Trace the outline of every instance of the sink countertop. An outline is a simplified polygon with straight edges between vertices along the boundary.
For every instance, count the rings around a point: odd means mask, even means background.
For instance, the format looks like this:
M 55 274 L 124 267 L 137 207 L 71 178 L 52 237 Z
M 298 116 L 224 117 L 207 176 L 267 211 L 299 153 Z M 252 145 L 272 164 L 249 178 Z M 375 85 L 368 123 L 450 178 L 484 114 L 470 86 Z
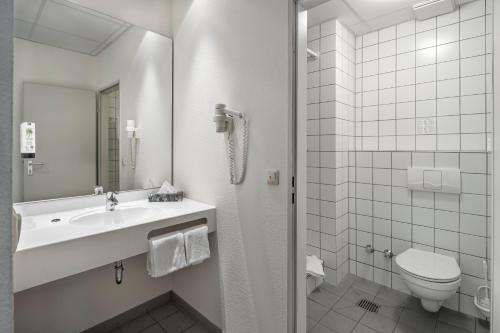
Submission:
M 89 196 L 15 204 L 14 208 L 22 217 L 21 235 L 14 259 L 14 292 L 17 292 L 128 258 L 148 252 L 147 236 L 151 231 L 174 226 L 200 219 L 206 219 L 209 233 L 214 232 L 216 228 L 214 206 L 188 199 L 177 202 L 150 203 L 145 198 L 147 191 L 133 191 L 118 194 L 119 203 L 114 212 L 105 212 L 105 196 Z M 57 222 L 52 222 L 53 219 L 61 219 Z
M 22 221 L 21 234 L 16 252 L 24 251 L 35 248 L 73 240 L 76 239 L 132 227 L 140 225 L 205 211 L 215 209 L 215 207 L 189 199 L 177 202 L 150 202 L 146 199 L 125 202 L 121 202 L 116 208 L 116 212 L 107 212 L 113 214 L 120 210 L 121 206 L 150 208 L 155 212 L 146 217 L 120 223 L 98 224 L 72 223 L 72 218 L 87 214 L 98 213 L 100 212 L 105 213 L 105 206 L 100 206 L 87 207 L 77 209 L 23 216 Z M 61 220 L 57 222 L 50 222 L 54 219 Z

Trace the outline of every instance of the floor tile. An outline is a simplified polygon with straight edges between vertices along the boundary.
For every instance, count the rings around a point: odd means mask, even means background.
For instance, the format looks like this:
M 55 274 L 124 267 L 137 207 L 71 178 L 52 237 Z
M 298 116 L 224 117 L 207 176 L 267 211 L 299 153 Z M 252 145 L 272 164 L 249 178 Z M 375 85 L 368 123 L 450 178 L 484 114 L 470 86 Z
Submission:
M 194 323 L 193 319 L 188 316 L 181 311 L 179 311 L 164 319 L 159 322 L 163 329 L 164 329 L 169 333 L 178 333 L 183 331 L 191 327 Z
M 126 323 L 120 327 L 123 333 L 136 333 L 143 329 L 153 325 L 156 323 L 153 319 L 153 318 L 146 314 L 127 323 Z
M 443 322 L 438 322 L 437 325 L 435 333 L 470 333 L 470 331 L 454 326 L 448 324 Z
M 422 333 L 421 331 L 417 330 L 414 328 L 404 324 L 400 322 L 396 327 L 396 328 L 394 331 L 394 333 Z M 429 331 L 431 332 L 425 332 L 428 333 L 433 333 L 433 331 Z
M 441 308 L 438 314 L 438 321 L 446 323 L 458 327 L 471 332 L 475 332 L 475 318 L 462 313 L 445 308 Z
M 310 294 L 308 298 L 311 300 L 316 302 L 324 306 L 329 308 L 333 307 L 334 304 L 337 303 L 340 298 L 340 296 L 334 294 L 324 289 L 320 288 L 318 288 L 318 289 Z
M 320 324 L 332 330 L 337 333 L 350 333 L 356 325 L 356 321 L 343 316 L 335 312 L 329 311 L 323 318 L 320 322 Z
M 358 324 L 355 328 L 352 333 L 378 333 L 378 332 L 361 324 Z
M 159 321 L 178 311 L 178 309 L 174 304 L 170 303 L 167 304 L 159 307 L 150 311 L 149 314 L 157 321 Z
M 329 309 L 323 306 L 318 303 L 308 300 L 307 303 L 307 317 L 315 322 L 317 322 L 327 313 Z
M 422 313 L 413 311 L 407 308 L 405 308 L 400 317 L 400 323 L 401 323 L 414 329 L 421 332 L 426 333 L 434 332 L 436 324 L 436 315 L 429 313 Z
M 377 283 L 361 278 L 357 278 L 353 283 L 351 287 L 354 288 L 359 289 L 370 294 L 374 296 L 378 293 L 381 287 L 381 285 Z
M 349 299 L 344 298 L 337 302 L 333 308 L 334 311 L 356 321 L 359 321 L 366 311 L 360 307 L 356 305 L 354 301 Z
M 335 294 L 339 296 L 343 296 L 351 286 L 351 283 L 343 282 L 336 286 L 326 283 L 322 284 L 320 288 L 324 289 Z
M 480 319 L 476 319 L 476 333 L 488 333 L 490 332 L 490 328 L 489 323 L 484 320 Z
M 392 333 L 396 326 L 397 322 L 381 315 L 370 312 L 366 312 L 362 318 L 360 322 L 362 324 L 379 332 L 384 333 Z
M 165 331 L 161 328 L 162 327 L 158 324 L 151 326 L 143 330 L 139 331 L 139 333 L 165 333 Z
M 185 333 L 207 333 L 209 332 L 200 325 L 198 323 L 190 328 L 182 332 Z
M 405 306 L 408 300 L 409 296 L 409 295 L 390 288 L 383 286 L 382 286 L 379 291 L 375 299 L 379 299 L 379 304 L 389 305 L 394 306 Z
M 344 294 L 343 299 L 348 299 L 357 302 L 362 299 L 366 299 L 371 301 L 373 300 L 375 296 L 368 293 L 359 289 L 352 288 L 348 288 L 350 289 Z
M 318 324 L 314 328 L 311 332 L 312 333 L 335 333 L 335 332 L 323 326 Z

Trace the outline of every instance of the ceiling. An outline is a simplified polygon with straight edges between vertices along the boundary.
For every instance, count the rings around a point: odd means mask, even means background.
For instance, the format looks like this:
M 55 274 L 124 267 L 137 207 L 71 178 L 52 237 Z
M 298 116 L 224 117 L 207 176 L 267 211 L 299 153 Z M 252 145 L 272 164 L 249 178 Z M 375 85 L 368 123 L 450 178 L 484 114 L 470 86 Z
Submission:
M 351 29 L 356 35 L 360 35 L 369 32 L 414 19 L 412 7 L 415 3 L 423 2 L 423 0 L 303 0 L 302 4 L 304 8 L 308 9 L 308 25 L 311 26 L 335 18 Z M 454 0 L 457 6 L 475 0 Z
M 125 22 L 63 0 L 15 0 L 14 15 L 15 19 L 14 36 L 18 38 L 90 55 L 97 55 L 122 35 L 131 25 Z

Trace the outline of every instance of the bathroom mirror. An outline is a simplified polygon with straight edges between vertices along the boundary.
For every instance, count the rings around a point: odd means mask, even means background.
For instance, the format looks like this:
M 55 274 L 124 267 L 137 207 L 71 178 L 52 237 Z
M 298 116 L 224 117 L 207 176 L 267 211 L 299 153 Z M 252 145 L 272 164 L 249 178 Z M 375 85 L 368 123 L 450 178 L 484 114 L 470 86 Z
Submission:
M 104 191 L 120 191 L 158 187 L 165 180 L 171 180 L 172 156 L 172 40 L 166 37 L 123 21 L 67 1 L 55 0 L 15 0 L 14 77 L 13 168 L 13 202 L 32 201 L 93 194 L 95 185 L 103 186 Z

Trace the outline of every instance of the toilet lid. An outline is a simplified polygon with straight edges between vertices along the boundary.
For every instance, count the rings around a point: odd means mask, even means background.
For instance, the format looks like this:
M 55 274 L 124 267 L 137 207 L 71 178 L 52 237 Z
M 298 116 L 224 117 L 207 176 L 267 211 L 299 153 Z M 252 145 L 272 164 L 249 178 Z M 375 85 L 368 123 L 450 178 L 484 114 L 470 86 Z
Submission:
M 412 248 L 411 248 L 396 256 L 395 262 L 398 266 L 405 271 L 415 276 L 421 277 L 427 280 L 439 281 L 444 282 L 457 280 L 460 277 L 461 273 L 460 269 L 455 259 L 448 256 L 430 252 Z

